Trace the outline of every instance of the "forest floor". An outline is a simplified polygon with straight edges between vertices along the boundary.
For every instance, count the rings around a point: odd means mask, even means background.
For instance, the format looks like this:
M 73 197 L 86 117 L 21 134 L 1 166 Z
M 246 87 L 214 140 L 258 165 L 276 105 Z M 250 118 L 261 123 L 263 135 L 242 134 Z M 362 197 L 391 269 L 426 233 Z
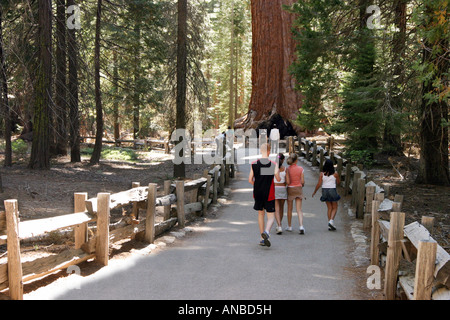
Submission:
M 417 157 L 408 157 L 386 157 L 378 159 L 378 165 L 370 170 L 365 170 L 368 176 L 372 177 L 373 181 L 379 185 L 385 183 L 391 187 L 389 192 L 391 196 L 398 194 L 404 196 L 402 211 L 405 212 L 405 225 L 409 224 L 415 221 L 421 222 L 422 216 L 430 216 L 435 218 L 435 222 L 432 236 L 446 251 L 450 253 L 450 187 L 419 184 L 414 183 L 418 173 L 419 161 Z M 399 173 L 395 170 L 390 162 L 394 164 Z M 389 220 L 387 216 L 382 218 Z

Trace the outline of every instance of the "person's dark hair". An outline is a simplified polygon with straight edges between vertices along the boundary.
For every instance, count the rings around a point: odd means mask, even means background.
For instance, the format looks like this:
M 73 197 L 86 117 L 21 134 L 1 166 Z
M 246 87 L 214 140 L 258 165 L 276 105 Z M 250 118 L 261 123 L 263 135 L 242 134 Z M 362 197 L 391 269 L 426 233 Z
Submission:
M 324 175 L 329 176 L 333 175 L 335 172 L 333 161 L 329 159 L 328 158 L 325 162 L 323 167 L 323 171 Z
M 283 153 L 279 153 L 277 157 L 278 165 L 280 168 L 283 163 L 285 159 L 285 157 Z

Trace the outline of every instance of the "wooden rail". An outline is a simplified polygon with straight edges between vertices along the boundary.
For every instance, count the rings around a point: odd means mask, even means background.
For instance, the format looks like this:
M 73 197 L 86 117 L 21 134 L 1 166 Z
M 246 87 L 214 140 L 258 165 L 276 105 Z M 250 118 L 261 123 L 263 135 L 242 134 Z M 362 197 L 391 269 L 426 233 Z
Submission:
M 111 243 L 131 237 L 150 243 L 158 236 L 176 225 L 183 228 L 186 218 L 192 217 L 194 213 L 201 215 L 206 214 L 208 206 L 212 203 L 217 203 L 218 195 L 223 194 L 225 186 L 234 175 L 234 165 L 217 165 L 210 169 L 205 170 L 204 175 L 192 181 L 165 181 L 164 186 L 164 196 L 156 197 L 157 189 L 157 184 L 150 184 L 146 187 L 140 187 L 139 183 L 133 183 L 132 189 L 114 194 L 104 193 L 99 193 L 97 197 L 88 199 L 87 193 L 78 193 L 74 195 L 74 213 L 56 217 L 32 220 L 21 222 L 19 218 L 18 204 L 17 200 L 5 200 L 5 212 L 0 212 L 0 244 L 7 244 L 7 263 L 0 264 L 0 291 L 9 288 L 9 297 L 14 300 L 21 300 L 23 296 L 23 283 L 69 267 L 94 258 L 100 265 L 107 265 L 109 257 L 109 247 Z M 75 240 L 75 247 L 59 254 L 37 259 L 27 262 L 21 263 L 20 241 L 29 238 L 44 235 L 54 231 L 73 227 Z M 110 211 L 126 205 L 133 205 L 133 213 L 115 224 L 110 224 Z M 164 221 L 155 224 L 156 207 L 164 206 Z M 95 229 L 94 235 L 89 239 L 88 224 L 96 224 L 90 229 Z M 139 217 L 139 209 L 146 209 L 146 217 Z M 198 195 L 203 196 L 201 200 Z

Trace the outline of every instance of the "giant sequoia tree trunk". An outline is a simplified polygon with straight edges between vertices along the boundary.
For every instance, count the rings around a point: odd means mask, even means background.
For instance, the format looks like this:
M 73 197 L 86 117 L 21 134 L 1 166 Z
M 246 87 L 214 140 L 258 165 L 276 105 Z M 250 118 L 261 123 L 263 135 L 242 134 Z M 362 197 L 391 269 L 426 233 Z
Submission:
M 252 61 L 252 94 L 249 108 L 249 112 L 245 118 L 236 120 L 236 127 L 256 128 L 261 122 L 268 119 L 277 114 L 285 120 L 295 120 L 301 105 L 301 97 L 295 90 L 295 80 L 288 70 L 295 58 L 295 43 L 291 30 L 295 16 L 283 9 L 282 5 L 292 5 L 296 0 L 251 0 L 252 20 L 252 50 L 253 54 Z

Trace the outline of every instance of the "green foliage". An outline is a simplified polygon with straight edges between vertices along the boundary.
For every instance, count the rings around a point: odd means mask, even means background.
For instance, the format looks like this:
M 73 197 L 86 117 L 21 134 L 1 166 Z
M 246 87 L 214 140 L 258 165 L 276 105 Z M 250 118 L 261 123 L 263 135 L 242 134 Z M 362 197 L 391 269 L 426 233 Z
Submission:
M 335 0 L 331 1 L 299 1 L 287 10 L 298 15 L 295 23 L 294 36 L 298 43 L 297 50 L 297 61 L 292 65 L 290 70 L 297 81 L 297 88 L 302 94 L 303 98 L 303 105 L 296 123 L 308 130 L 318 129 L 327 118 L 327 113 L 330 114 L 330 110 L 326 110 L 325 105 L 333 105 L 333 101 L 336 97 L 340 86 L 336 86 L 336 81 L 338 81 L 337 67 L 338 61 L 336 53 L 340 51 L 340 47 L 342 39 L 335 33 L 334 18 L 339 9 L 344 5 L 343 1 Z
M 439 103 L 448 101 L 450 97 L 449 74 L 448 62 L 449 56 L 450 29 L 449 12 L 449 2 L 445 0 L 424 0 L 422 5 L 417 7 L 413 14 L 413 18 L 418 26 L 418 33 L 421 39 L 426 39 L 422 44 L 429 57 L 421 61 L 415 62 L 414 69 L 419 73 L 419 78 L 425 87 L 431 84 L 433 90 L 424 92 L 424 97 L 428 102 L 428 104 Z
M 364 166 L 369 168 L 373 166 L 374 163 L 373 154 L 366 150 L 352 150 L 347 153 L 346 156 L 349 157 L 351 162 L 355 164 L 363 164 Z
M 358 38 L 357 55 L 351 63 L 354 71 L 344 89 L 343 96 L 344 102 L 341 109 L 338 113 L 341 120 L 336 127 L 341 131 L 348 134 L 347 147 L 353 151 L 366 151 L 372 155 L 378 152 L 378 139 L 381 135 L 381 114 L 379 108 L 383 89 L 378 86 L 377 79 L 377 75 L 375 69 L 376 55 L 372 32 L 367 29 L 363 29 Z
M 19 155 L 19 156 L 23 157 L 27 154 L 28 148 L 28 144 L 24 141 L 21 139 L 17 139 L 13 141 L 12 140 L 11 146 L 13 154 Z
M 249 0 L 214 0 L 210 2 L 211 7 L 209 15 L 210 23 L 210 28 L 209 50 L 206 62 L 207 69 L 210 76 L 208 81 L 211 95 L 211 107 L 209 110 L 209 119 L 212 126 L 218 124 L 222 131 L 226 129 L 228 123 L 231 88 L 230 87 L 230 77 L 233 73 L 233 94 L 237 95 L 237 109 L 238 117 L 247 112 L 251 93 L 251 57 L 252 53 L 251 42 L 251 14 L 249 8 L 250 4 Z M 234 104 L 236 106 L 236 95 Z
M 136 161 L 138 160 L 138 156 L 136 152 L 132 149 L 127 148 L 111 147 L 103 147 L 102 150 L 101 154 L 101 158 L 107 160 L 132 161 Z M 91 156 L 93 151 L 93 148 L 88 147 L 90 148 L 84 148 L 81 150 L 81 154 L 85 156 Z

